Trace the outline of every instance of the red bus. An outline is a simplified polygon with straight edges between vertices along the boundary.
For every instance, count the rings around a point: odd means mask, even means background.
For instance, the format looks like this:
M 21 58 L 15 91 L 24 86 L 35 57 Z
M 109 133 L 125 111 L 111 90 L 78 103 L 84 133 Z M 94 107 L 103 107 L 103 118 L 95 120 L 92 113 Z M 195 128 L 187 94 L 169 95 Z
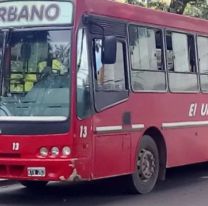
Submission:
M 166 168 L 208 161 L 208 142 L 206 136 L 208 132 L 208 100 L 207 96 L 208 88 L 208 21 L 156 11 L 106 0 L 82 0 L 56 1 L 7 1 L 0 3 L 0 54 L 1 59 L 0 80 L 0 178 L 4 178 L 17 180 L 27 187 L 34 188 L 46 185 L 48 181 L 86 181 L 116 176 L 125 176 L 125 187 L 129 186 L 134 191 L 138 193 L 147 193 L 153 189 L 157 180 L 165 178 Z

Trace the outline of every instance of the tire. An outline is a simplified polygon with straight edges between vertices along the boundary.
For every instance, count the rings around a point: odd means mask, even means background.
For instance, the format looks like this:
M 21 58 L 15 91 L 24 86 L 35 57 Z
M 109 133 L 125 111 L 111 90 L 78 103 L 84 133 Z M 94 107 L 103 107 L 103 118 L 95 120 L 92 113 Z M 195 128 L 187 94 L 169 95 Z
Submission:
M 159 154 L 157 146 L 155 142 L 150 136 L 146 135 L 142 138 L 137 154 L 136 159 L 135 165 L 136 163 L 136 171 L 128 177 L 128 183 L 130 187 L 131 192 L 135 193 L 144 194 L 150 192 L 154 187 L 157 181 L 159 172 Z
M 20 185 L 21 184 L 27 188 L 31 190 L 39 189 L 43 189 L 47 184 L 49 182 L 45 181 L 20 181 Z

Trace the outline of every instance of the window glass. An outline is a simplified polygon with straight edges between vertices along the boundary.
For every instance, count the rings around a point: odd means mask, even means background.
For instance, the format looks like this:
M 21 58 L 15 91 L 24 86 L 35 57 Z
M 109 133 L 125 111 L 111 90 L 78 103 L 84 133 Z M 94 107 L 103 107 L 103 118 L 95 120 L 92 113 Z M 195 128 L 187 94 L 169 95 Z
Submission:
M 166 44 L 167 46 L 166 51 L 166 55 L 167 67 L 168 71 L 174 71 L 174 56 L 173 51 L 172 40 L 171 33 L 167 32 L 166 37 Z
M 48 119 L 44 117 L 54 117 L 54 121 L 59 120 L 65 120 L 69 115 L 70 100 L 69 93 L 70 77 L 69 79 L 70 69 L 71 39 L 71 30 L 37 30 L 35 31 L 12 31 L 7 33 L 4 63 L 4 79 L 2 100 L 1 104 L 5 106 L 8 112 L 3 115 L 11 116 L 15 120 L 21 120 L 20 116 L 28 116 L 32 120 Z
M 208 49 L 207 51 L 208 45 L 208 38 L 206 37 L 199 37 L 201 36 L 197 37 L 197 42 L 199 63 L 200 80 L 201 85 L 201 89 L 206 92 L 208 91 Z
M 139 70 L 158 70 L 162 69 L 162 47 L 161 31 L 151 29 L 143 27 L 139 27 L 131 26 L 130 29 L 131 55 L 132 69 Z
M 149 91 L 156 90 L 160 91 L 165 90 L 166 86 L 165 81 L 165 72 L 161 72 L 143 71 L 139 71 L 132 70 L 131 72 L 132 82 L 132 86 L 134 90 L 145 90 Z
M 191 91 L 196 91 L 198 90 L 197 79 L 197 75 L 192 73 L 185 73 L 187 74 L 181 73 L 169 73 L 169 83 L 171 91 L 188 91 L 193 92 Z
M 11 50 L 9 51 L 7 48 L 7 56 L 10 51 L 11 58 L 10 65 L 10 84 L 9 91 L 12 93 L 16 93 L 29 92 L 33 87 L 40 77 L 45 74 L 46 69 L 51 69 L 52 73 L 56 73 L 62 75 L 68 72 L 69 59 L 69 55 L 70 44 L 66 41 L 64 39 L 67 39 L 66 33 L 58 31 L 39 32 L 33 31 L 35 32 L 29 32 L 24 34 L 24 37 L 21 36 L 23 32 L 17 32 L 12 34 L 10 41 Z M 61 33 L 63 36 L 63 40 L 60 40 L 58 37 Z M 46 38 L 50 38 L 48 42 Z
M 173 50 L 174 68 L 175 66 L 174 71 L 177 72 L 190 72 L 189 64 L 188 51 L 188 42 L 187 35 L 179 33 L 172 33 L 172 42 Z
M 88 115 L 90 111 L 90 94 L 89 75 L 89 66 L 88 57 L 87 40 L 86 33 L 84 29 L 80 29 L 78 33 L 77 53 L 77 112 L 79 117 L 82 118 Z
M 132 67 L 131 74 L 132 86 L 134 90 L 144 90 L 149 91 L 156 90 L 161 91 L 166 89 L 166 80 L 165 73 L 163 69 L 163 47 L 162 34 L 161 30 L 142 27 L 134 26 L 130 26 L 129 31 L 130 41 L 130 45 L 131 63 Z
M 124 64 L 124 60 L 123 45 L 121 42 L 117 42 L 117 50 L 116 63 L 114 64 L 102 64 L 101 58 L 102 52 L 102 40 L 100 39 L 95 39 L 94 42 L 94 49 L 95 67 L 95 71 L 96 89 L 99 90 L 105 90 L 120 91 L 125 90 L 125 81 Z
M 196 71 L 196 64 L 195 45 L 194 36 L 189 34 L 185 34 L 173 32 L 168 31 L 166 34 L 167 54 L 167 68 L 169 72 L 168 74 L 169 80 L 169 86 L 171 91 L 180 92 L 180 91 L 189 92 L 193 92 L 198 90 L 198 83 Z
M 200 73 L 208 73 L 208 38 L 204 37 L 198 37 L 197 41 L 198 47 L 199 63 L 199 67 Z

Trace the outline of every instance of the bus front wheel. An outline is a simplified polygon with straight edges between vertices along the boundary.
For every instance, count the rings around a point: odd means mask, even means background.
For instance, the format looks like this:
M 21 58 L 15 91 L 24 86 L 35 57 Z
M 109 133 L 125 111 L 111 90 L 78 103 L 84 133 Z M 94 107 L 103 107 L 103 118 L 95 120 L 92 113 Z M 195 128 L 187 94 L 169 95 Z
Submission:
M 47 184 L 49 182 L 45 181 L 20 181 L 20 183 L 24 186 L 29 189 L 40 189 L 44 188 Z
M 141 142 L 140 141 L 140 146 L 137 153 L 136 161 L 136 171 L 128 178 L 130 178 L 129 182 L 131 191 L 142 194 L 150 192 L 154 187 L 157 181 L 159 172 L 159 154 L 157 146 L 154 140 L 150 136 L 146 135 L 144 137 L 143 135 Z

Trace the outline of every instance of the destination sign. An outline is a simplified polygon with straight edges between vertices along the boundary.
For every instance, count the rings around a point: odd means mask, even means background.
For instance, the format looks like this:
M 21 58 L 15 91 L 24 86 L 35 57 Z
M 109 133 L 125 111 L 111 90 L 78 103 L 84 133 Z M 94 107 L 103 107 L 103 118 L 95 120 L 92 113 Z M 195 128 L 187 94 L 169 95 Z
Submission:
M 13 2 L 9 1 L 11 2 L 4 2 L 0 3 L 0 27 L 12 27 L 35 26 L 40 26 L 56 24 L 72 24 L 73 18 L 73 7 L 72 3 L 68 2 L 56 1 L 17 1 Z

